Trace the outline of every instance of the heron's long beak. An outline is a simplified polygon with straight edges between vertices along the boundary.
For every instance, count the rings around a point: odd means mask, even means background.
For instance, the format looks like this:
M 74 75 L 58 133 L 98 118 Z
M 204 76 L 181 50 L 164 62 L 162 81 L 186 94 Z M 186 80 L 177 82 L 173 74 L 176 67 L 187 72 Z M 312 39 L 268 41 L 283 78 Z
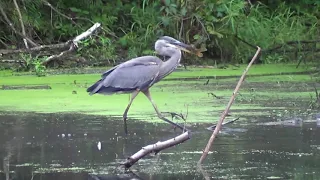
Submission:
M 189 53 L 191 54 L 195 54 L 199 57 L 202 57 L 203 56 L 202 52 L 205 50 L 195 48 L 194 46 L 183 43 L 179 41 L 175 41 L 170 43 L 175 46 L 177 48 L 184 51 Z

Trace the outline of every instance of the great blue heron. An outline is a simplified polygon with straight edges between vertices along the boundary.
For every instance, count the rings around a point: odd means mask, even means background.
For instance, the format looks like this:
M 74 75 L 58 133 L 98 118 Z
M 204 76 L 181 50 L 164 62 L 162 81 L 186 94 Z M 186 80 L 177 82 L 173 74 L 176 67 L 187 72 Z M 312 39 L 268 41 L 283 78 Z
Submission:
M 161 114 L 151 96 L 149 89 L 150 87 L 174 71 L 181 59 L 181 50 L 191 53 L 197 54 L 198 56 L 202 56 L 201 52 L 196 50 L 192 45 L 188 45 L 168 36 L 163 36 L 156 41 L 155 48 L 156 53 L 163 56 L 170 57 L 167 61 L 164 62 L 156 56 L 144 56 L 131 59 L 112 68 L 102 74 L 102 78 L 86 90 L 91 95 L 96 93 L 100 94 L 109 95 L 116 93 L 132 93 L 129 103 L 123 114 L 124 128 L 125 133 L 127 134 L 127 114 L 132 103 L 136 96 L 141 92 L 147 97 L 152 104 L 159 118 L 183 130 L 183 127 L 167 119 Z

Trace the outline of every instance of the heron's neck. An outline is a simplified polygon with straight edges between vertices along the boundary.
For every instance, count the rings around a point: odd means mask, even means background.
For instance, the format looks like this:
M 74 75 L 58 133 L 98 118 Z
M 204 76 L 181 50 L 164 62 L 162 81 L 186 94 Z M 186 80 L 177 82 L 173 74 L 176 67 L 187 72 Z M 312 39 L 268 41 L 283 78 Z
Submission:
M 181 52 L 182 51 L 178 50 L 174 52 L 176 53 L 171 54 L 173 55 L 166 61 L 161 64 L 160 68 L 159 76 L 161 79 L 168 75 L 175 70 L 175 69 L 178 65 L 181 59 Z

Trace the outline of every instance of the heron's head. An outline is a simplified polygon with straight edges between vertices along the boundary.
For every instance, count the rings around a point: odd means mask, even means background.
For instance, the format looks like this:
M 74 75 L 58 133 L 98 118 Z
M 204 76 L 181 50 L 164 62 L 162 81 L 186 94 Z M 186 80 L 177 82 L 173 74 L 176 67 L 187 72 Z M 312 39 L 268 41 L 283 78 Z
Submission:
M 191 45 L 186 44 L 175 39 L 171 37 L 167 36 L 163 36 L 157 40 L 155 44 L 155 51 L 161 55 L 169 56 L 173 54 L 177 49 L 184 51 L 188 53 L 195 54 L 200 57 L 202 57 L 202 55 L 201 51 L 200 51 L 193 46 Z

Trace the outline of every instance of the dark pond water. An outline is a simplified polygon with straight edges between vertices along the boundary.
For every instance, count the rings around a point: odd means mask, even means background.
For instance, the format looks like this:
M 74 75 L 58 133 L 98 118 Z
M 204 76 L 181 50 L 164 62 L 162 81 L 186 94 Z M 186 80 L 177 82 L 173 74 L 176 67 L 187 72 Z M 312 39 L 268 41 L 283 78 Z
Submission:
M 179 134 L 179 132 L 174 132 L 170 126 L 163 124 L 148 124 L 144 122 L 139 122 L 129 119 L 128 127 L 130 134 L 127 138 L 123 138 L 123 128 L 121 120 L 106 120 L 107 117 L 63 114 L 25 114 L 13 115 L 1 113 L 0 118 L 0 179 L 46 180 L 63 179 L 61 180 L 104 179 L 138 179 L 166 180 L 181 179 L 185 180 L 198 179 L 205 179 L 205 176 L 216 179 L 320 179 L 320 129 L 315 122 L 304 123 L 300 126 L 268 125 L 257 125 L 257 121 L 262 122 L 272 121 L 271 117 L 258 117 L 252 118 L 245 122 L 240 120 L 225 128 L 214 143 L 213 151 L 209 155 L 203 166 L 203 171 L 199 171 L 196 165 L 211 133 L 204 128 L 208 125 L 194 125 L 190 128 L 194 131 L 192 139 L 171 149 L 166 150 L 155 156 L 148 156 L 134 165 L 131 169 L 134 174 L 121 174 L 117 168 L 118 164 L 139 150 L 142 146 L 154 143 L 160 140 L 166 140 Z M 101 141 L 101 151 L 97 146 Z

